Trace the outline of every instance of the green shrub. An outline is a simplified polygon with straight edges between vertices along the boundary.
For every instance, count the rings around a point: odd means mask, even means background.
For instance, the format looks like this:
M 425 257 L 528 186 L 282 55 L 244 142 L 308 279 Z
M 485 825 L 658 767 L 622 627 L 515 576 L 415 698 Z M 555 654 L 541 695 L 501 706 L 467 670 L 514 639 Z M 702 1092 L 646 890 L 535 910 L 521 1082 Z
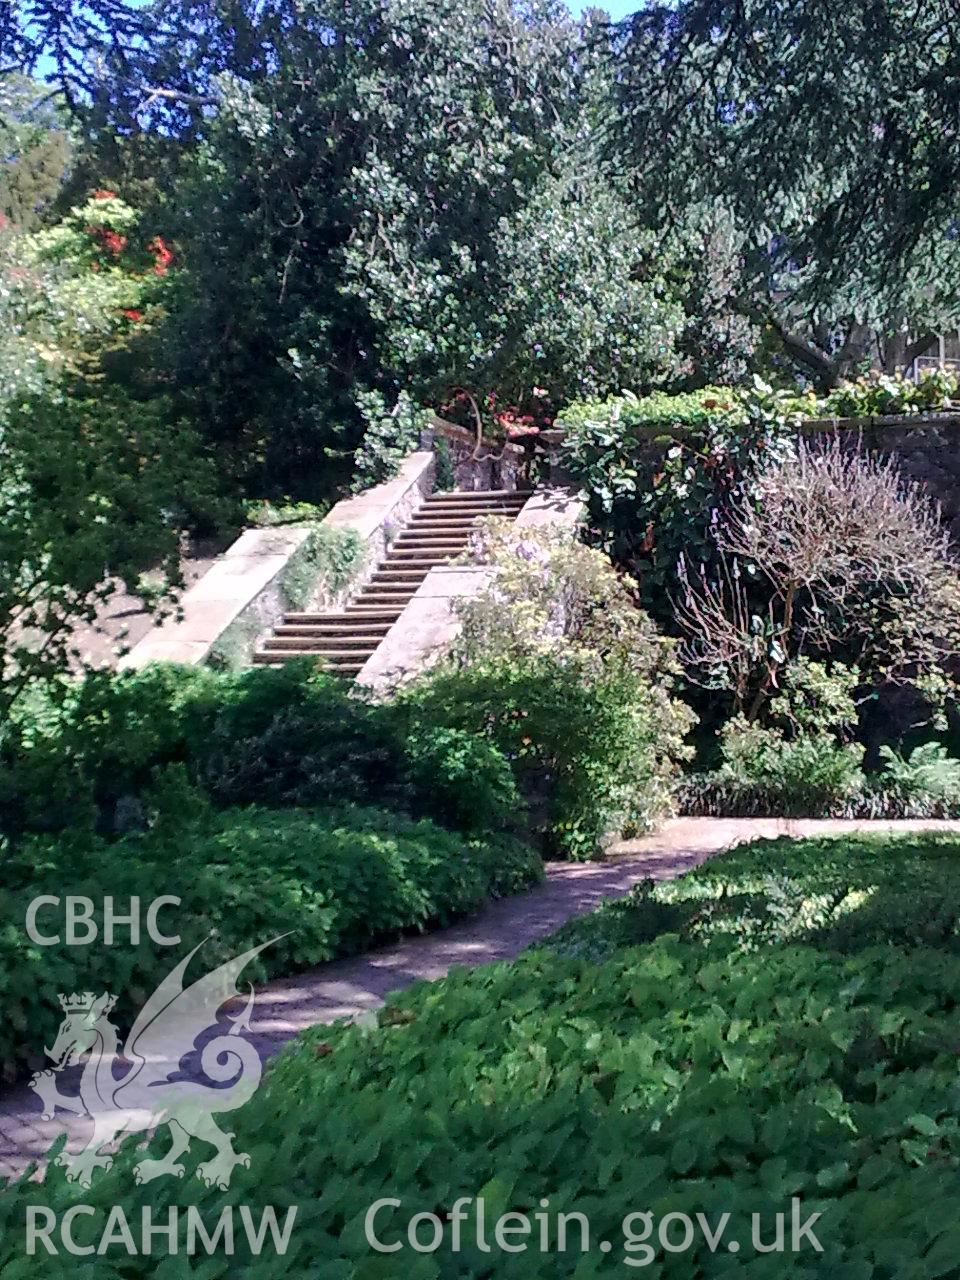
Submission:
M 0 1066 L 7 1077 L 23 1067 L 55 1031 L 59 1018 L 57 992 L 98 988 L 119 995 L 118 1018 L 128 1025 L 131 1014 L 186 951 L 207 938 L 197 964 L 211 965 L 271 938 L 279 940 L 263 954 L 259 976 L 292 973 L 338 956 L 365 950 L 373 941 L 406 930 L 444 924 L 481 906 L 489 897 L 518 891 L 542 876 L 542 866 L 533 852 L 504 836 L 464 841 L 425 820 L 417 821 L 377 809 L 284 812 L 253 808 L 214 814 L 184 805 L 188 795 L 168 774 L 165 797 L 154 792 L 161 819 L 151 831 L 109 843 L 68 833 L 57 840 L 34 838 L 2 856 L 0 955 Z M 40 947 L 29 940 L 23 927 L 29 901 L 42 894 L 91 897 L 98 905 L 109 893 L 119 908 L 137 895 L 144 907 L 161 894 L 181 897 L 181 906 L 165 908 L 160 925 L 183 940 L 177 949 L 159 947 L 144 936 L 138 946 Z M 53 914 L 40 917 L 43 929 L 49 932 Z
M 411 731 L 405 739 L 405 777 L 415 797 L 414 806 L 427 806 L 430 816 L 448 826 L 463 830 L 494 830 L 515 821 L 519 797 L 509 761 L 494 744 L 478 734 L 455 728 L 429 726 Z
M 282 585 L 283 596 L 291 610 L 305 609 L 318 592 L 332 598 L 345 589 L 364 564 L 367 553 L 367 544 L 356 530 L 321 524 L 311 530 L 307 537 L 288 562 L 283 572 Z
M 708 789 L 711 783 L 737 794 L 771 798 L 774 813 L 786 816 L 823 816 L 834 812 L 863 788 L 865 780 L 861 767 L 865 749 L 858 744 L 843 744 L 825 732 L 801 732 L 791 739 L 781 730 L 748 723 L 741 717 L 734 717 L 724 728 L 721 737 L 722 767 L 704 781 Z M 697 796 L 696 784 L 687 782 L 687 796 Z
M 255 668 L 229 673 L 161 664 L 133 673 L 99 673 L 65 688 L 59 705 L 36 699 L 0 739 L 0 828 L 11 835 L 31 830 L 96 829 L 107 835 L 115 830 L 118 806 L 129 806 L 152 781 L 156 770 L 178 765 L 222 807 L 256 803 L 275 808 L 365 802 L 375 795 L 379 803 L 474 831 L 501 824 L 516 806 L 509 766 L 489 741 L 451 732 L 455 725 L 419 725 L 411 737 L 393 707 L 352 697 L 342 681 L 320 672 L 310 660 L 274 668 Z
M 690 815 L 724 817 L 936 818 L 960 817 L 960 761 L 948 756 L 945 746 L 935 743 L 923 744 L 904 757 L 886 745 L 879 748 L 884 767 L 877 773 L 864 775 L 860 769 L 865 749 L 856 744 L 843 745 L 826 733 L 804 732 L 788 740 L 780 730 L 748 725 L 737 717 L 726 725 L 722 737 L 723 766 L 714 772 L 688 775 L 677 784 L 676 799 L 679 810 Z
M 607 834 L 650 827 L 670 806 L 670 785 L 680 759 L 689 754 L 683 739 L 695 718 L 673 693 L 677 671 L 672 642 L 660 636 L 647 615 L 636 606 L 630 582 L 615 571 L 604 554 L 580 544 L 573 529 L 517 528 L 502 520 L 489 519 L 478 527 L 468 555 L 488 568 L 487 586 L 458 606 L 461 629 L 448 661 L 402 693 L 400 707 L 424 733 L 438 723 L 487 737 L 509 758 L 527 808 L 527 820 L 549 851 L 590 858 Z
M 157 664 L 136 673 L 91 672 L 81 681 L 71 681 L 51 690 L 54 696 L 38 694 L 0 729 L 0 831 L 42 830 L 109 825 L 116 800 L 145 786 L 154 768 L 183 759 L 196 707 L 216 685 L 216 677 L 205 668 Z
M 510 762 L 526 807 L 526 822 L 549 852 L 587 858 L 594 855 L 602 838 L 610 832 L 650 826 L 667 809 L 674 766 L 669 739 L 669 723 L 660 718 L 656 692 L 625 669 L 593 672 L 574 661 L 545 657 L 538 659 L 490 661 L 460 668 L 442 666 L 409 687 L 402 696 L 402 709 L 424 733 L 439 724 L 487 737 Z
M 254 500 L 244 503 L 244 513 L 247 524 L 253 527 L 266 528 L 284 525 L 321 521 L 329 509 L 329 504 L 319 505 L 304 501 L 275 503 L 269 500 Z
M 362 393 L 357 401 L 365 426 L 363 438 L 354 455 L 354 492 L 360 492 L 390 479 L 397 474 L 404 459 L 419 447 L 422 432 L 428 427 L 431 419 L 430 413 L 417 405 L 406 391 L 400 392 L 393 409 L 388 411 L 384 396 L 376 391 Z
M 906 377 L 875 373 L 842 383 L 812 405 L 809 411 L 809 417 L 857 417 L 907 414 L 952 407 L 958 396 L 958 378 L 946 370 L 929 370 L 916 381 Z
M 641 398 L 625 394 L 600 402 L 572 404 L 559 415 L 556 426 L 567 429 L 562 448 L 564 466 L 587 493 L 592 529 L 616 562 L 634 573 L 640 582 L 644 603 L 660 621 L 673 617 L 670 596 L 678 590 L 677 569 L 680 556 L 711 571 L 716 560 L 716 527 L 728 505 L 745 489 L 755 465 L 784 448 L 794 419 L 787 411 L 783 397 L 758 380 L 752 391 L 715 388 L 675 396 L 659 394 Z
M 944 746 L 931 742 L 916 747 L 906 758 L 887 746 L 880 747 L 880 755 L 884 762 L 879 782 L 914 803 L 934 807 L 939 805 L 948 808 L 960 807 L 960 760 L 949 757 Z

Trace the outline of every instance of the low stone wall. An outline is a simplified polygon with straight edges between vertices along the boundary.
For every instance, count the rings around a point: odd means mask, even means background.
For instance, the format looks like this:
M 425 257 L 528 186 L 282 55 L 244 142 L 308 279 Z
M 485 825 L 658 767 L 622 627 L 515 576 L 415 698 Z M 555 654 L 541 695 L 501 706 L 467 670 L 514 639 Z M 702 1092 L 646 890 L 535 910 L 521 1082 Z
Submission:
M 490 570 L 483 566 L 444 565 L 432 568 L 391 629 L 356 677 L 357 684 L 377 692 L 386 693 L 431 666 L 446 652 L 460 629 L 456 606 L 458 601 L 479 594 L 489 582 Z M 514 527 L 522 529 L 547 525 L 574 527 L 582 517 L 585 509 L 581 495 L 565 488 L 541 488 L 531 495 L 517 516 Z
M 364 583 L 401 527 L 433 487 L 436 464 L 433 452 L 419 451 L 405 460 L 397 477 L 336 505 L 320 523 L 246 530 L 181 599 L 177 617 L 170 617 L 143 638 L 120 663 L 121 668 L 138 668 L 156 660 L 194 665 L 208 660 L 230 667 L 247 664 L 259 642 L 292 606 L 283 581 L 315 530 L 352 531 L 363 545 L 364 554 L 349 582 L 334 593 L 320 571 L 308 592 L 308 599 L 296 601 L 297 608 L 306 610 L 335 607 Z
M 811 421 L 803 425 L 806 433 L 837 433 L 850 442 L 882 456 L 896 458 L 903 476 L 918 483 L 940 504 L 943 520 L 953 540 L 960 545 L 960 413 L 946 414 Z
M 882 456 L 895 458 L 904 477 L 919 483 L 940 506 L 943 520 L 955 542 L 960 544 L 960 412 L 933 413 L 875 417 L 807 420 L 800 428 L 805 436 L 838 434 L 853 447 L 859 447 Z M 657 433 L 637 456 L 641 465 L 655 465 L 674 441 L 682 439 L 686 433 L 681 427 L 670 432 L 658 427 Z M 562 445 L 564 432 L 557 430 L 549 433 L 549 468 L 552 475 L 564 481 Z
M 462 491 L 527 489 L 531 487 L 529 472 L 530 457 L 524 448 L 514 443 L 498 443 L 483 439 L 478 450 L 475 432 L 434 417 L 423 445 L 430 448 L 436 440 L 444 440 L 453 470 L 454 488 Z

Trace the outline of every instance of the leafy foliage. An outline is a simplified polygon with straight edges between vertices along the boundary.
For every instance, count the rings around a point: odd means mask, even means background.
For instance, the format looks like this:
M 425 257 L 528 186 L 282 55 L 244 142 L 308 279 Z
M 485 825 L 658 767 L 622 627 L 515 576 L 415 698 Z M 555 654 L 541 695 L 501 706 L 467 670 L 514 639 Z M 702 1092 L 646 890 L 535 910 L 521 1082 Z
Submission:
M 136 895 L 144 905 L 165 894 L 181 898 L 180 905 L 165 910 L 162 927 L 181 936 L 184 951 L 208 939 L 195 964 L 216 964 L 268 938 L 284 934 L 263 956 L 260 975 L 289 974 L 334 957 L 363 950 L 378 938 L 438 924 L 477 909 L 493 893 L 517 892 L 541 875 L 540 861 L 527 847 L 502 835 L 464 841 L 426 820 L 416 821 L 378 809 L 302 810 L 285 812 L 250 807 L 213 816 L 200 806 L 192 820 L 184 814 L 182 791 L 173 812 L 162 813 L 151 831 L 107 844 L 67 834 L 56 840 L 34 837 L 15 852 L 4 850 L 3 919 L 17 924 L 0 934 L 0 998 L 4 1013 L 0 1030 L 0 1073 L 10 1078 L 43 1041 L 51 1042 L 61 1016 L 55 993 L 94 986 L 119 994 L 118 1016 L 128 1026 L 138 1006 L 169 971 L 171 953 L 145 936 L 138 946 L 40 947 L 22 929 L 28 904 L 40 894 L 87 896 L 100 903 L 107 892 L 119 904 Z
M 339 679 L 319 674 L 310 661 L 277 668 L 255 668 L 224 674 L 160 663 L 135 673 L 92 672 L 85 680 L 55 686 L 56 700 L 31 692 L 0 738 L 0 829 L 14 835 L 27 831 L 97 830 L 114 834 L 120 812 L 135 810 L 142 825 L 150 819 L 145 797 L 158 771 L 177 765 L 221 808 L 255 803 L 277 808 L 366 802 L 373 793 L 383 804 L 473 831 L 501 827 L 516 804 L 507 762 L 483 736 L 471 740 L 434 721 L 409 727 L 390 704 L 372 704 L 352 696 Z
M 663 932 L 677 935 L 686 942 L 722 950 L 747 951 L 794 944 L 847 955 L 885 944 L 891 947 L 936 948 L 960 955 L 960 885 L 956 865 L 957 837 L 932 833 L 890 836 L 851 833 L 843 836 L 766 840 L 741 845 L 677 880 L 661 883 L 645 882 L 625 898 L 562 928 L 550 941 L 559 952 L 604 958 L 617 948 L 650 941 Z M 894 950 L 889 955 L 903 966 L 904 956 Z
M 345 589 L 366 563 L 368 546 L 356 530 L 321 524 L 311 529 L 304 542 L 288 562 L 284 571 L 282 586 L 283 593 L 292 609 L 305 609 L 318 593 L 331 599 Z
M 909 801 L 947 806 L 953 809 L 960 809 L 960 760 L 948 756 L 946 748 L 937 743 L 931 742 L 916 747 L 907 756 L 901 755 L 888 746 L 880 746 L 880 756 L 883 761 L 882 778 L 885 784 Z
M 289 1275 L 377 1266 L 362 1230 L 368 1208 L 383 1195 L 396 1195 L 402 1206 L 377 1217 L 377 1234 L 386 1243 L 401 1239 L 412 1215 L 428 1208 L 442 1216 L 460 1196 L 484 1197 L 488 1225 L 510 1208 L 526 1212 L 546 1199 L 552 1212 L 583 1212 L 593 1247 L 557 1249 L 555 1221 L 545 1250 L 535 1229 L 518 1259 L 493 1254 L 504 1274 L 582 1279 L 621 1274 L 627 1261 L 655 1263 L 660 1275 L 782 1275 L 785 1255 L 711 1249 L 700 1234 L 687 1252 L 625 1250 L 626 1215 L 648 1207 L 657 1219 L 681 1206 L 715 1224 L 729 1212 L 727 1238 L 748 1239 L 751 1213 L 773 1230 L 774 1214 L 801 1200 L 802 1221 L 815 1211 L 823 1254 L 802 1250 L 794 1265 L 807 1269 L 897 1274 L 909 1256 L 919 1277 L 948 1274 L 956 1259 L 951 1223 L 960 1144 L 956 1113 L 957 888 L 936 923 L 921 911 L 947 875 L 955 887 L 956 842 L 778 842 L 731 853 L 674 885 L 651 891 L 662 896 L 661 929 L 654 925 L 649 895 L 609 907 L 591 920 L 622 923 L 616 943 L 648 943 L 610 954 L 602 964 L 558 952 L 602 944 L 603 938 L 568 939 L 511 963 L 463 972 L 391 998 L 375 1025 L 314 1028 L 280 1058 L 236 1120 L 237 1147 L 257 1153 L 250 1169 L 236 1170 L 231 1194 L 240 1204 L 311 1205 L 310 1219 L 299 1218 L 284 1262 Z M 17 1186 L 5 1202 L 2 1265 L 17 1249 L 24 1204 L 51 1204 L 60 1212 L 81 1197 L 94 1213 L 82 1224 L 94 1243 L 118 1202 L 135 1216 L 148 1195 L 155 1222 L 171 1205 L 195 1204 L 215 1219 L 223 1198 L 197 1186 L 191 1151 L 185 1180 L 161 1179 L 146 1192 L 133 1184 L 131 1165 L 143 1155 L 131 1144 L 88 1191 L 69 1187 L 55 1170 L 43 1183 Z M 472 1222 L 457 1254 L 446 1239 L 423 1274 L 477 1278 L 490 1275 L 491 1256 L 473 1245 Z M 148 1275 L 156 1260 L 117 1254 L 97 1259 L 105 1274 Z M 830 915 L 828 898 L 840 894 L 840 915 L 858 928 L 843 935 L 805 921 Z M 776 889 L 776 879 L 790 861 L 797 867 L 793 891 Z M 61 1274 L 62 1260 L 37 1256 L 39 1276 Z M 683 928 L 662 933 L 671 904 Z M 602 1239 L 615 1243 L 607 1256 L 594 1246 Z M 299 1117 L 297 1134 L 287 1132 L 290 1114 Z
M 384 396 L 374 391 L 361 396 L 358 402 L 365 424 L 364 434 L 360 445 L 354 455 L 354 492 L 360 492 L 388 480 L 397 474 L 404 459 L 419 447 L 421 435 L 430 423 L 430 414 L 413 403 L 408 392 L 400 393 L 392 410 L 387 411 Z
M 647 827 L 668 807 L 670 781 L 686 751 L 683 740 L 694 719 L 672 691 L 677 670 L 671 646 L 635 606 L 630 589 L 602 554 L 578 543 L 572 532 L 546 528 L 517 530 L 504 521 L 484 521 L 474 539 L 471 556 L 491 568 L 488 588 L 460 605 L 463 627 L 449 660 L 401 692 L 400 707 L 418 725 L 442 724 L 488 737 L 511 761 L 533 830 L 553 849 L 578 857 L 590 857 L 610 832 Z
M 557 426 L 565 428 L 563 463 L 587 492 L 592 521 L 602 542 L 614 558 L 637 576 L 645 603 L 662 618 L 670 615 L 664 593 L 675 591 L 679 557 L 684 554 L 694 564 L 712 564 L 716 557 L 716 530 L 723 513 L 748 484 L 751 472 L 765 456 L 782 450 L 796 416 L 787 399 L 757 379 L 752 390 L 710 387 L 691 393 L 638 397 L 630 393 L 571 405 L 558 416 Z
M 162 404 L 103 397 L 95 401 L 48 396 L 19 404 L 0 427 L 0 662 L 6 675 L 0 690 L 0 712 L 3 716 L 28 683 L 57 676 L 75 656 L 71 638 L 78 623 L 94 620 L 98 606 L 115 592 L 119 581 L 148 599 L 158 600 L 180 581 L 180 531 L 194 513 L 211 509 L 213 484 L 208 466 L 186 424 L 171 424 Z M 147 569 L 155 573 L 152 587 L 140 577 Z
M 960 168 L 943 158 L 940 138 L 953 127 L 952 41 L 935 0 L 905 6 L 896 0 L 832 10 L 826 20 L 818 4 L 755 0 L 745 3 L 686 0 L 647 6 L 622 28 L 612 84 L 618 109 L 611 125 L 610 157 L 633 173 L 640 205 L 652 226 L 669 225 L 706 207 L 724 210 L 736 234 L 741 265 L 732 305 L 771 324 L 790 362 L 823 385 L 874 359 L 879 344 L 887 372 L 902 367 L 957 321 L 956 286 L 960 261 L 953 224 Z
M 51 101 L 49 90 L 26 76 L 0 73 L 0 153 L 4 157 L 0 172 L 0 224 L 7 221 L 15 227 L 32 230 L 57 196 L 72 154 L 74 142 L 60 104 L 55 100 Z

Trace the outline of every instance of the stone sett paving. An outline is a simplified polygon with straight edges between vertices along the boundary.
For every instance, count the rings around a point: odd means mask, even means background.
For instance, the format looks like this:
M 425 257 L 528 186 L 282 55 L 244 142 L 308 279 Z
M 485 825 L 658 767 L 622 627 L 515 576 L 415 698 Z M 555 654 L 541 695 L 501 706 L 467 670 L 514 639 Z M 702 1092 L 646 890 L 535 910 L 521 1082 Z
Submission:
M 668 821 L 656 834 L 618 844 L 604 862 L 548 864 L 546 882 L 523 894 L 495 902 L 469 920 L 352 958 L 330 962 L 295 977 L 269 982 L 258 988 L 250 1035 L 264 1061 L 305 1028 L 353 1016 L 380 1006 L 386 995 L 419 980 L 439 979 L 453 966 L 473 967 L 511 958 L 573 917 L 592 911 L 605 899 L 622 896 L 641 880 L 673 878 L 741 842 L 777 835 L 797 837 L 859 830 L 886 831 L 944 830 L 960 835 L 960 821 L 864 821 L 682 818 Z M 52 1121 L 41 1120 L 39 1098 L 24 1084 L 0 1091 L 0 1178 L 18 1176 L 42 1157 L 66 1127 L 69 1152 L 84 1147 L 91 1129 L 91 1120 L 59 1111 Z M 180 1064 L 171 1064 L 170 1075 L 203 1079 L 191 1063 L 192 1054 Z M 63 1093 L 76 1092 L 67 1073 L 60 1077 Z M 42 1177 L 42 1162 L 32 1173 Z

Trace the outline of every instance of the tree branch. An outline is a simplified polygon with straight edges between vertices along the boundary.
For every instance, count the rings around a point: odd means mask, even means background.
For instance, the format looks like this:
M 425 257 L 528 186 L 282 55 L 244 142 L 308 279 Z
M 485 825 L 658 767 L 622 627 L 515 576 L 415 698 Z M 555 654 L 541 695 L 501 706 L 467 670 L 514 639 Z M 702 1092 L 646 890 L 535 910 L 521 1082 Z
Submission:
M 767 319 L 779 337 L 785 349 L 790 356 L 810 370 L 824 383 L 829 387 L 835 386 L 838 379 L 838 371 L 834 361 L 811 341 L 788 331 L 775 315 L 767 313 Z
M 907 367 L 926 352 L 937 340 L 938 334 L 927 332 L 907 345 L 902 356 L 903 368 Z

